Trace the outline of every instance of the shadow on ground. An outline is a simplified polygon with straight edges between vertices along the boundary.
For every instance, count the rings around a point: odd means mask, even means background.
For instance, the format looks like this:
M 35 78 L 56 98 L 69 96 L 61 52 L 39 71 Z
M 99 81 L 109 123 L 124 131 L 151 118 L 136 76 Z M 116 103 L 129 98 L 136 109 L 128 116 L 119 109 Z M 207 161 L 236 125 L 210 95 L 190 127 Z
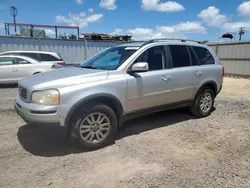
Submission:
M 67 139 L 66 134 L 66 128 L 61 127 L 57 127 L 24 125 L 25 126 L 20 127 L 17 134 L 20 143 L 25 150 L 37 156 L 43 156 L 47 157 L 62 156 L 74 153 L 80 153 L 85 151 L 78 148 L 76 144 L 74 144 Z M 123 124 L 119 133 L 118 132 L 117 140 L 132 135 L 140 134 L 140 133 L 154 129 L 168 126 L 176 124 L 176 123 L 186 121 L 195 118 L 188 113 L 186 109 L 180 109 L 178 110 L 174 110 L 161 112 L 138 118 L 127 122 Z

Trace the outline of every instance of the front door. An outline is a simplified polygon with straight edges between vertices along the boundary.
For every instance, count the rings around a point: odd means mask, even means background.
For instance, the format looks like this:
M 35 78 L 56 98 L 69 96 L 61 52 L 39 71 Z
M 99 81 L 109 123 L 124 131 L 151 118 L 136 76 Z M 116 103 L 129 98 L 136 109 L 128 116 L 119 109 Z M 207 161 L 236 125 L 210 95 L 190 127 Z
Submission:
M 0 57 L 0 83 L 14 83 L 18 81 L 17 74 L 16 75 L 17 70 L 16 66 L 13 62 L 14 58 L 10 57 Z
M 135 112 L 139 110 L 148 109 L 148 108 L 160 106 L 168 103 L 168 95 L 170 91 L 167 88 L 167 83 L 168 81 L 166 75 L 166 55 L 164 46 L 155 46 L 145 51 L 134 63 L 139 62 L 146 62 L 149 64 L 149 68 L 148 72 L 136 73 L 131 74 L 127 74 L 127 112 Z
M 20 80 L 27 76 L 29 76 L 33 74 L 34 73 L 34 69 L 39 65 L 35 64 L 32 64 L 26 60 L 21 58 L 14 58 L 14 63 L 16 66 L 16 76 L 18 80 Z

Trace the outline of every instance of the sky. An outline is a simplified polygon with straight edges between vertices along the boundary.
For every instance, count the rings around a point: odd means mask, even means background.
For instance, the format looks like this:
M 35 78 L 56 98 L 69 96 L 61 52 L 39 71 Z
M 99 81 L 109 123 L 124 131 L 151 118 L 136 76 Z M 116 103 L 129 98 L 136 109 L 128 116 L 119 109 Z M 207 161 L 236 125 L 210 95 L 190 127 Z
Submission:
M 245 0 L 178 0 L 174 1 L 158 0 L 0 0 L 0 34 L 4 35 L 4 22 L 13 22 L 10 12 L 10 6 L 16 6 L 18 10 L 17 23 L 44 24 L 78 26 L 80 27 L 80 33 L 91 32 L 99 32 L 111 34 L 121 34 L 132 35 L 133 39 L 138 40 L 145 40 L 164 37 L 175 38 L 186 38 L 190 39 L 215 41 L 225 32 L 233 32 L 237 35 L 240 27 L 244 27 L 246 32 L 242 39 L 250 40 L 250 1 Z M 76 34 L 75 30 L 64 30 L 60 29 L 58 33 Z M 47 35 L 54 36 L 54 31 L 50 29 L 46 29 Z

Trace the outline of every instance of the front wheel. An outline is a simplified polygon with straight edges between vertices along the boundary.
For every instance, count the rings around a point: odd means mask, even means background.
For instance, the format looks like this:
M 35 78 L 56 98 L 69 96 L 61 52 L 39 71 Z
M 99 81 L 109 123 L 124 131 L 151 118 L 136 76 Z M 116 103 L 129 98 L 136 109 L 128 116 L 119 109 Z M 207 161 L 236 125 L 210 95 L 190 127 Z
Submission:
M 78 114 L 75 122 L 70 126 L 74 126 L 73 130 L 79 143 L 84 147 L 82 148 L 91 149 L 97 149 L 105 146 L 113 142 L 117 131 L 117 118 L 113 110 L 109 107 L 105 105 L 101 104 L 90 107 L 82 109 Z
M 206 117 L 210 115 L 213 109 L 214 103 L 215 95 L 213 91 L 210 87 L 205 87 L 200 91 L 196 97 L 194 102 L 190 110 L 192 113 L 194 115 L 201 118 L 204 117 Z

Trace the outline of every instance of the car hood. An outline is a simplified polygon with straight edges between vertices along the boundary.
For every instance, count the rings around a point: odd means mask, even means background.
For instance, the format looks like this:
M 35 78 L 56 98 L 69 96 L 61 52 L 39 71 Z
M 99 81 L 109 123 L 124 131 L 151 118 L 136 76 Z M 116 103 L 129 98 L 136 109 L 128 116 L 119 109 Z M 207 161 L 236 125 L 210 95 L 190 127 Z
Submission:
M 23 87 L 35 89 L 39 89 L 57 88 L 64 87 L 69 85 L 73 85 L 85 83 L 102 80 L 107 79 L 108 75 L 108 70 L 99 70 L 80 68 L 74 67 L 70 67 L 68 68 L 64 68 L 49 72 L 39 74 L 27 77 L 20 81 L 19 80 L 19 84 Z

